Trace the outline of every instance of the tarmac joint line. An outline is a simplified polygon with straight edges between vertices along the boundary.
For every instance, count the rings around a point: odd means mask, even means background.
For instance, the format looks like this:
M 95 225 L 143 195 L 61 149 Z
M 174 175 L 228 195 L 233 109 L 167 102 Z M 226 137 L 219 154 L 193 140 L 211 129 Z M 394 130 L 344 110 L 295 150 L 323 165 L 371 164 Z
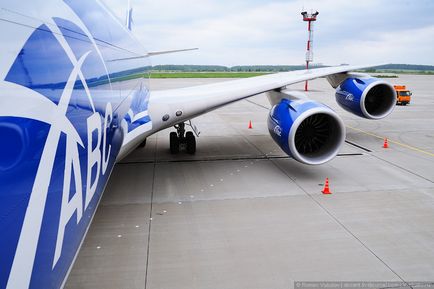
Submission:
M 434 154 L 416 147 L 409 145 L 396 141 L 388 139 L 388 142 L 391 143 L 395 144 L 402 147 L 424 154 L 429 156 L 434 157 Z M 349 126 L 346 127 L 355 131 L 360 132 L 366 135 L 367 135 L 380 139 L 384 140 L 384 137 L 377 135 L 373 133 L 369 132 L 356 128 Z
M 346 226 L 329 210 L 318 200 L 311 194 L 300 184 L 284 169 L 280 165 L 274 161 L 270 160 L 274 165 L 277 168 L 288 177 L 289 181 L 290 180 L 305 193 L 305 195 L 311 199 L 321 209 L 345 231 L 351 236 L 363 247 L 371 254 L 389 270 L 393 274 L 398 278 L 405 284 L 410 288 L 413 289 L 413 287 L 399 275 L 397 271 L 396 271 L 388 264 L 366 244 L 354 233 Z

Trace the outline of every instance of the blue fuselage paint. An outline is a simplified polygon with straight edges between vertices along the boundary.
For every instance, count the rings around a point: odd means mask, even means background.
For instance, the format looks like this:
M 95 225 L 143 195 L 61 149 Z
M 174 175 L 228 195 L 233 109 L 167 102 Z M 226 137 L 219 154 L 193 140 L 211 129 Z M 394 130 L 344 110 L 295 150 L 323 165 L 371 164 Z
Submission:
M 64 0 L 81 21 L 81 27 L 69 20 L 53 16 L 54 24 L 26 28 L 34 30 L 20 51 L 3 81 L 17 88 L 16 97 L 26 91 L 41 98 L 47 99 L 55 109 L 61 112 L 75 133 L 62 127 L 60 119 L 53 118 L 52 123 L 35 118 L 10 115 L 0 115 L 0 242 L 0 288 L 10 288 L 15 284 L 20 264 L 30 267 L 30 276 L 26 276 L 24 268 L 22 278 L 28 278 L 27 288 L 58 288 L 62 285 L 96 209 L 116 160 L 126 133 L 152 121 L 146 113 L 149 98 L 148 79 L 137 74 L 147 75 L 148 59 L 144 58 L 133 60 L 118 60 L 146 54 L 140 44 L 97 2 L 91 0 L 81 1 Z M 32 237 L 36 243 L 35 253 L 22 253 L 22 247 L 33 242 L 24 238 L 27 229 L 26 224 L 39 223 L 36 237 Z M 31 215 L 39 197 L 44 199 L 41 215 Z M 48 185 L 46 190 L 36 186 L 45 181 Z M 35 106 L 33 110 L 43 110 L 45 107 Z M 42 174 L 49 169 L 48 178 Z M 31 198 L 35 192 L 42 195 Z M 122 123 L 126 124 L 127 130 L 122 129 Z M 132 119 L 135 114 L 141 116 Z M 55 149 L 47 152 L 49 147 Z M 40 222 L 33 220 L 40 218 Z

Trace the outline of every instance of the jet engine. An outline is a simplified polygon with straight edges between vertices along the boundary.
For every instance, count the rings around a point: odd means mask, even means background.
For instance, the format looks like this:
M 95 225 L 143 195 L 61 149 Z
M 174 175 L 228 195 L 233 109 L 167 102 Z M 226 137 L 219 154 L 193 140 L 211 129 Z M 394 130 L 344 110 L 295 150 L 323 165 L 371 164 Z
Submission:
M 392 112 L 396 103 L 396 93 L 393 87 L 388 83 L 379 79 L 370 77 L 361 78 L 357 77 L 350 77 L 343 81 L 336 89 L 336 101 L 342 108 L 358 116 L 369 119 L 382 119 Z
M 282 99 L 278 104 L 272 107 L 268 119 L 268 127 L 270 134 L 276 143 L 290 156 L 302 163 L 312 165 L 319 165 L 331 160 L 336 156 L 345 139 L 345 127 L 342 120 L 333 110 L 326 106 L 311 100 L 299 100 L 293 101 L 286 99 Z

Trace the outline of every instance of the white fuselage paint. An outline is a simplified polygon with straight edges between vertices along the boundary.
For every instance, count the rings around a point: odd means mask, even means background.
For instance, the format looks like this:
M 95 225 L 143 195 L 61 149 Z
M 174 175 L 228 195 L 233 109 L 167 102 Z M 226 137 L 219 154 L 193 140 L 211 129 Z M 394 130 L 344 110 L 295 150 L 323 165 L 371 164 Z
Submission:
M 100 176 L 106 174 L 108 166 L 108 156 L 105 155 L 107 135 L 107 130 L 101 128 L 101 115 L 96 112 L 87 119 L 88 144 L 87 149 L 87 179 L 85 197 L 85 206 L 83 209 L 82 182 L 81 167 L 78 149 L 78 144 L 67 139 L 67 150 L 65 166 L 64 188 L 62 198 L 61 212 L 54 258 L 52 267 L 54 268 L 60 257 L 62 252 L 65 228 L 68 223 L 76 211 L 77 213 L 76 224 L 79 224 L 84 212 L 88 207 L 95 194 Z M 106 128 L 110 126 L 109 120 L 112 121 L 112 115 L 111 104 L 108 102 L 104 118 L 104 127 Z M 76 191 L 74 196 L 69 201 L 71 184 L 71 173 L 74 174 L 75 185 Z M 96 144 L 93 143 L 92 135 L 96 132 L 97 138 Z M 96 168 L 96 174 L 92 176 L 93 168 Z M 101 142 L 103 138 L 103 149 L 101 152 Z M 109 144 L 109 153 L 112 147 Z

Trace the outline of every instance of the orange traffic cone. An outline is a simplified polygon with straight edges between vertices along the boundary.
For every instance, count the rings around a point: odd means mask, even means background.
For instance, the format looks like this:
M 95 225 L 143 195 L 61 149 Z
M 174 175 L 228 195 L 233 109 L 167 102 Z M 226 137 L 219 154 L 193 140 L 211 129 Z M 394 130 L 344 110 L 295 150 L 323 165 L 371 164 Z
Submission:
M 332 192 L 330 190 L 329 184 L 329 180 L 330 179 L 326 178 L 324 189 L 322 191 L 323 194 L 332 194 Z
M 387 149 L 388 148 L 389 148 L 388 140 L 386 137 L 384 140 L 383 148 Z
M 252 125 L 252 121 L 250 120 L 249 122 L 248 129 L 252 129 L 253 128 Z

